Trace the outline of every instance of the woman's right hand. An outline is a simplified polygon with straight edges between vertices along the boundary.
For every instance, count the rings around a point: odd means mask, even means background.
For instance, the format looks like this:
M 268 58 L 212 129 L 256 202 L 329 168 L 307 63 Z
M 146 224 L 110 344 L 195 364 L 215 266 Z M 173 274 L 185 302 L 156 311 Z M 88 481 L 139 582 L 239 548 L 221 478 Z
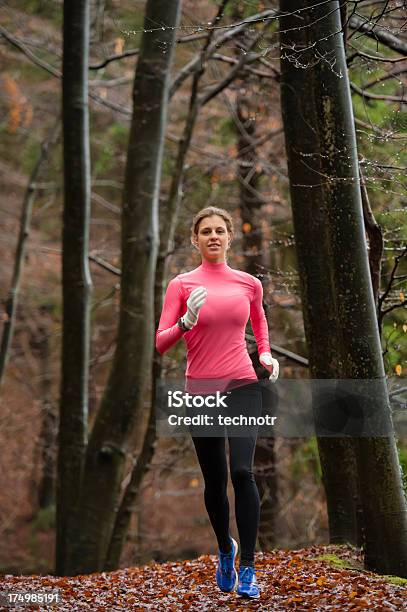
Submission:
M 199 312 L 202 306 L 205 302 L 207 295 L 207 291 L 205 287 L 201 286 L 193 290 L 190 295 L 187 301 L 187 307 L 188 309 L 184 316 L 182 317 L 185 325 L 191 330 L 196 324 L 198 320 Z

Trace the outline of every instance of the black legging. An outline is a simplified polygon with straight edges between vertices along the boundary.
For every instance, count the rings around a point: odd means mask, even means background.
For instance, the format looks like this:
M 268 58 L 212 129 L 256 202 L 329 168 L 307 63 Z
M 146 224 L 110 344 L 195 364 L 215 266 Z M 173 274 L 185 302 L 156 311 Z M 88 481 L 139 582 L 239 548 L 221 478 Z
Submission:
M 235 495 L 235 513 L 241 548 L 240 564 L 254 566 L 254 554 L 257 536 L 260 512 L 260 499 L 253 472 L 253 462 L 258 426 L 251 426 L 241 430 L 234 429 L 235 435 L 230 435 L 230 430 L 227 426 L 229 443 L 230 473 Z M 225 446 L 225 437 L 204 437 L 192 436 L 205 484 L 204 498 L 207 511 L 218 542 L 219 549 L 223 552 L 230 552 L 229 530 L 229 504 L 227 494 L 228 473 Z M 235 415 L 260 416 L 262 407 L 260 387 L 255 383 L 232 390 L 227 402 L 228 406 L 226 413 L 231 416 Z M 239 431 L 244 433 L 244 437 L 235 437 Z

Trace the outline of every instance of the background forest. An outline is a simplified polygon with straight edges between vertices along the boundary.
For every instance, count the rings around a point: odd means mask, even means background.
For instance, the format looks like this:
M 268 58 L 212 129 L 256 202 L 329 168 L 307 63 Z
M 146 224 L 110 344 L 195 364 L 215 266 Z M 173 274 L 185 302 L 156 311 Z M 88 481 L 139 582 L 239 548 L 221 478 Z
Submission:
M 11 286 L 23 206 L 29 199 L 32 207 L 13 337 L 1 387 L 0 572 L 51 573 L 54 564 L 58 410 L 60 401 L 62 316 L 61 249 L 63 198 L 63 162 L 61 116 L 62 1 L 56 0 L 9 1 L 0 3 L 1 92 L 0 97 L 0 241 L 2 320 L 7 322 L 6 306 Z M 261 278 L 273 346 L 280 363 L 280 377 L 293 379 L 309 377 L 280 101 L 280 61 L 277 20 L 250 23 L 254 15 L 269 15 L 276 7 L 272 1 L 246 0 L 226 3 L 216 44 L 202 61 L 203 30 L 215 17 L 219 2 L 184 0 L 173 60 L 160 192 L 160 227 L 170 224 L 171 197 L 179 196 L 173 245 L 165 280 L 199 265 L 198 256 L 189 243 L 191 217 L 201 208 L 212 203 L 233 213 L 237 232 L 229 258 L 231 267 L 246 269 Z M 407 372 L 406 263 L 407 40 L 402 2 L 347 2 L 346 47 L 364 195 L 365 229 L 372 253 L 379 226 L 383 243 L 377 309 L 384 363 L 390 391 L 400 385 Z M 90 427 L 99 408 L 113 359 L 116 342 L 120 286 L 120 219 L 132 106 L 132 88 L 145 15 L 145 1 L 92 0 L 89 71 L 91 194 L 89 261 L 92 281 L 89 386 L 89 423 Z M 203 503 L 201 475 L 190 439 L 159 438 L 143 480 L 120 560 L 122 567 L 149 561 L 188 558 L 213 551 L 213 536 Z M 257 442 L 257 474 L 265 478 L 263 508 L 270 532 L 263 526 L 263 543 L 280 547 L 298 547 L 328 541 L 327 514 L 316 439 L 281 438 Z M 407 478 L 407 437 L 405 427 L 405 406 L 399 394 L 392 396 L 392 406 L 404 483 Z M 162 360 L 164 376 L 180 378 L 179 362 L 185 367 L 184 345 L 180 343 Z M 199 81 L 200 104 L 193 115 L 192 67 L 196 58 L 203 63 Z M 127 487 L 139 449 L 127 460 L 123 490 Z M 360 14 L 378 22 L 373 34 L 362 27 Z M 178 164 L 183 142 L 188 144 L 181 161 L 182 177 Z M 237 34 L 228 26 L 246 21 Z M 159 17 L 150 27 L 160 27 Z

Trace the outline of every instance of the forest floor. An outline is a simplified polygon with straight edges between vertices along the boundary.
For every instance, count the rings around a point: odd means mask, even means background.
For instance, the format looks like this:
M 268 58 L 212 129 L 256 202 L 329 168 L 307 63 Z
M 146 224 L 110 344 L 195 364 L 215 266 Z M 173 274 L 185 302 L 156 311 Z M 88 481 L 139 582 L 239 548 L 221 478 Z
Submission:
M 227 594 L 220 592 L 215 583 L 215 571 L 218 558 L 214 555 L 202 555 L 196 559 L 177 562 L 155 563 L 138 567 L 130 567 L 111 572 L 95 573 L 73 577 L 4 575 L 0 577 L 0 597 L 13 592 L 45 592 L 58 591 L 59 603 L 47 606 L 14 606 L 0 609 L 29 610 L 55 610 L 59 612 L 88 610 L 97 611 L 134 611 L 151 610 L 176 612 L 180 611 L 251 610 L 343 611 L 376 610 L 383 612 L 407 610 L 407 580 L 395 577 L 383 576 L 363 570 L 362 556 L 359 550 L 350 547 L 330 545 L 310 547 L 291 551 L 275 549 L 270 553 L 256 553 L 256 572 L 262 596 L 256 600 L 243 599 L 235 593 Z

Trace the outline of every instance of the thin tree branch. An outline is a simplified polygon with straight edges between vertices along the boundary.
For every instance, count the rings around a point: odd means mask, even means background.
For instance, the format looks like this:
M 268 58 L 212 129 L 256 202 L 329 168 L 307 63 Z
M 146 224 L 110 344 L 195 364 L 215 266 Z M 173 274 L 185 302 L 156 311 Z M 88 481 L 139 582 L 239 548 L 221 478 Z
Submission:
M 90 255 L 89 253 L 88 259 L 98 264 L 99 266 L 115 275 L 120 277 L 121 275 L 121 270 L 115 266 L 106 261 L 95 253 L 91 253 Z
M 382 129 L 377 126 L 365 122 L 356 117 L 354 119 L 356 125 L 368 130 L 372 130 L 374 132 L 380 137 L 386 139 L 401 140 L 405 140 L 407 137 L 407 133 L 401 133 L 397 135 L 394 135 L 394 132 L 387 130 Z
M 374 100 L 380 100 L 399 103 L 402 104 L 407 104 L 407 98 L 397 96 L 368 93 L 363 89 L 362 89 L 352 82 L 350 82 L 350 89 L 359 95 L 364 98 Z
M 244 65 L 252 62 L 257 60 L 260 54 L 254 53 L 248 53 L 241 56 L 238 62 L 230 71 L 222 81 L 218 83 L 207 93 L 202 95 L 200 99 L 200 105 L 203 106 L 205 105 L 227 87 L 236 77 Z M 257 43 L 259 39 L 264 35 L 261 31 L 251 43 L 250 48 L 253 48 Z
M 358 15 L 354 14 L 349 21 L 349 25 L 351 29 L 362 32 L 371 38 L 393 50 L 404 55 L 407 55 L 407 43 L 390 32 L 371 23 L 371 20 L 365 18 Z
M 0 25 L 0 34 L 12 45 L 17 48 L 25 54 L 32 62 L 45 70 L 53 76 L 61 78 L 62 74 L 61 71 L 55 68 L 43 60 L 39 58 L 24 44 L 17 38 L 12 35 L 4 28 Z
M 378 296 L 380 287 L 381 265 L 381 260 L 383 252 L 383 240 L 381 228 L 376 221 L 372 210 L 370 204 L 363 173 L 360 164 L 359 166 L 360 182 L 363 213 L 365 227 L 369 240 L 369 265 L 375 304 L 377 309 L 378 301 Z
M 268 10 L 253 16 L 247 20 L 235 26 L 231 26 L 227 31 L 222 33 L 212 40 L 214 30 L 209 30 L 212 33 L 210 42 L 205 51 L 205 58 L 206 60 L 219 48 L 231 40 L 243 30 L 245 29 L 247 24 L 259 19 L 259 20 L 264 19 L 271 15 L 275 14 L 276 10 Z M 200 51 L 187 65 L 183 67 L 173 81 L 170 88 L 170 96 L 172 96 L 185 80 L 199 69 L 202 56 L 202 51 Z
M 382 318 L 388 313 L 396 309 L 407 305 L 407 298 L 399 303 L 393 305 L 389 307 L 381 312 L 382 316 Z
M 370 88 L 375 86 L 378 84 L 390 79 L 394 78 L 399 75 L 401 75 L 407 73 L 407 67 L 403 67 L 388 73 L 371 81 L 363 86 L 363 90 L 365 91 Z
M 242 70 L 263 78 L 278 79 L 279 75 L 278 71 L 274 71 L 273 73 L 265 72 L 257 69 L 251 68 L 245 64 L 242 68 Z M 232 64 L 237 64 L 239 60 L 235 58 L 218 54 L 214 54 L 211 59 L 221 61 L 225 63 Z
M 0 387 L 2 382 L 9 355 L 9 351 L 13 334 L 20 285 L 21 273 L 25 257 L 27 241 L 29 236 L 32 209 L 37 189 L 36 180 L 49 153 L 51 147 L 57 139 L 60 131 L 60 118 L 58 117 L 57 121 L 50 131 L 50 133 L 42 143 L 40 154 L 35 164 L 30 176 L 24 198 L 21 216 L 19 234 L 17 242 L 13 274 L 8 297 L 5 304 L 5 316 L 0 351 Z
M 374 61 L 389 63 L 396 63 L 402 61 L 406 61 L 406 57 L 393 58 L 389 58 L 381 56 L 377 56 L 373 55 L 357 50 L 347 58 L 347 63 L 349 67 L 356 57 L 360 57 L 366 59 Z M 350 44 L 348 45 L 354 49 L 357 49 L 352 45 Z
M 385 310 L 382 309 L 384 303 L 392 288 L 396 272 L 401 260 L 407 253 L 407 246 L 405 246 L 401 252 L 394 259 L 394 265 L 390 275 L 390 278 L 387 286 L 385 290 L 378 300 L 379 314 L 379 327 L 381 326 L 382 320 L 385 314 L 386 314 L 395 308 L 402 306 L 405 302 L 405 301 L 398 304 Z
M 113 55 L 107 57 L 102 61 L 97 64 L 93 64 L 89 65 L 89 70 L 99 70 L 105 67 L 112 62 L 116 61 L 130 57 L 136 57 L 139 53 L 139 49 L 131 49 L 119 54 Z
M 204 73 L 205 65 L 209 55 L 213 50 L 212 41 L 214 34 L 214 30 L 210 30 L 198 58 L 195 58 L 196 64 L 191 91 L 188 113 L 185 123 L 184 131 L 179 144 L 174 173 L 170 186 L 170 190 L 166 207 L 167 222 L 164 235 L 163 231 L 160 240 L 161 244 L 157 268 L 157 278 L 160 277 L 160 283 L 164 281 L 165 275 L 164 273 L 166 254 L 173 249 L 173 240 L 177 218 L 177 213 L 180 205 L 182 194 L 181 186 L 184 174 L 184 164 L 188 149 L 190 144 L 200 105 L 200 101 L 198 97 L 198 88 L 200 80 Z M 224 9 L 229 0 L 222 0 L 216 17 L 214 23 L 218 22 L 223 14 Z M 170 96 L 183 80 L 176 80 L 170 88 Z

